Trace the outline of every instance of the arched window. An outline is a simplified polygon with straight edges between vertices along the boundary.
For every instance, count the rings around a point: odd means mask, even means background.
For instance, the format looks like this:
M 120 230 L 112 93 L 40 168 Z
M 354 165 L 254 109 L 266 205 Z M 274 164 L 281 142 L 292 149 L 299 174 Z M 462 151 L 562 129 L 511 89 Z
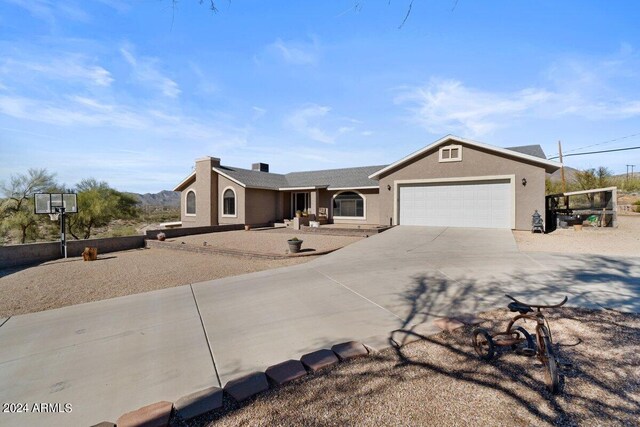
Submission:
M 196 213 L 196 195 L 194 191 L 190 190 L 186 195 L 186 214 L 191 215 L 195 215 Z
M 236 194 L 232 188 L 229 188 L 224 191 L 223 196 L 223 215 L 228 216 L 236 216 Z
M 334 196 L 333 203 L 333 217 L 347 217 L 364 218 L 364 198 L 359 194 L 352 191 L 340 193 Z

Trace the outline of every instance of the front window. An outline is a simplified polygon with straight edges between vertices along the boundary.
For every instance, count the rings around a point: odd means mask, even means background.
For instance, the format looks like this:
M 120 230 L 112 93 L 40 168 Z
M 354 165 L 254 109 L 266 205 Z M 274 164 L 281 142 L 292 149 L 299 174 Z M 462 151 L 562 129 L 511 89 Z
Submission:
M 194 191 L 189 191 L 186 196 L 186 214 L 193 215 L 197 214 L 196 213 L 196 196 Z
M 333 217 L 357 217 L 364 218 L 364 199 L 358 194 L 354 192 L 344 192 L 335 196 L 333 203 Z
M 227 189 L 223 195 L 223 215 L 236 216 L 235 194 L 232 189 Z

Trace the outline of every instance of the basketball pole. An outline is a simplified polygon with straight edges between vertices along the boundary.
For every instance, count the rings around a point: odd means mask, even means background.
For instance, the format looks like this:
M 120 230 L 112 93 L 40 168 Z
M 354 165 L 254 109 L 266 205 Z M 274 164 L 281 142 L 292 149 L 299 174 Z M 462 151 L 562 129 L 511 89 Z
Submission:
M 65 208 L 63 207 L 59 207 L 58 209 L 60 213 L 60 222 L 61 244 L 61 253 L 62 255 L 66 260 L 67 256 L 67 247 L 66 243 L 65 224 Z

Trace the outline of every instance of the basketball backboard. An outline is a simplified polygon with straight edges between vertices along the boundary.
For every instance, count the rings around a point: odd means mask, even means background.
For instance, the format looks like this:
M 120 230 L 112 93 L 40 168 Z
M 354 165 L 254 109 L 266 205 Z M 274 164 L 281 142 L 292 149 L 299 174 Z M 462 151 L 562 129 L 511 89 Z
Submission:
M 52 214 L 60 212 L 60 208 L 64 208 L 65 213 L 78 213 L 77 195 L 74 193 L 36 193 L 34 196 L 35 214 Z

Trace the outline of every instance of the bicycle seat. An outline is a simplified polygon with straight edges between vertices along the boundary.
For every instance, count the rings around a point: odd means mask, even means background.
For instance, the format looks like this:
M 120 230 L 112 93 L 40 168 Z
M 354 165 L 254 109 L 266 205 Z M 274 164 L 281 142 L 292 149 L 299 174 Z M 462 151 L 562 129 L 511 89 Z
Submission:
M 525 313 L 532 311 L 533 308 L 541 309 L 542 308 L 557 308 L 562 306 L 568 301 L 568 297 L 566 295 L 560 303 L 552 305 L 548 305 L 528 304 L 522 302 L 507 294 L 505 296 L 513 301 L 508 306 L 511 311 L 521 311 L 517 308 L 520 307 L 526 310 Z
M 513 312 L 518 312 L 521 314 L 525 314 L 533 311 L 531 307 L 526 305 L 515 302 L 512 302 L 508 304 L 508 306 L 509 310 Z

